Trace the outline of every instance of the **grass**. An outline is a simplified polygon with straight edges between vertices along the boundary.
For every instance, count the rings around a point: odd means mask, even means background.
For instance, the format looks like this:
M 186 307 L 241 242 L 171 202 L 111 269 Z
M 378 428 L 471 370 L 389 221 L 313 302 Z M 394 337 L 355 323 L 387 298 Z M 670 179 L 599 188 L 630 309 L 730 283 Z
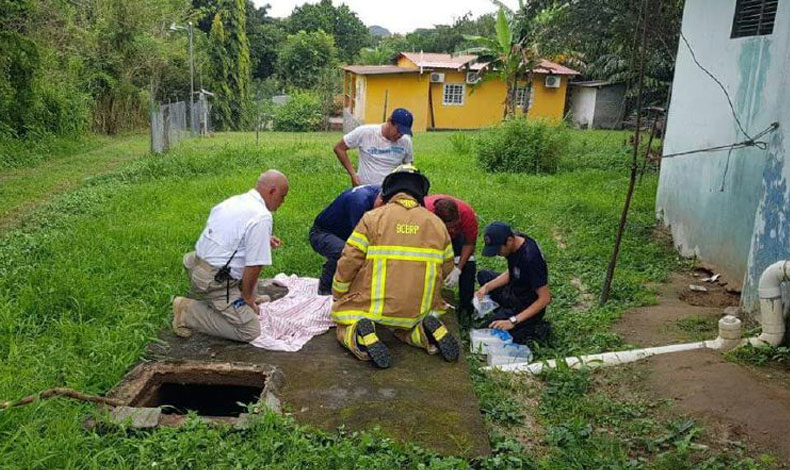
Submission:
M 52 179 L 73 160 L 102 161 L 128 155 L 118 168 L 87 180 L 83 179 L 102 164 L 85 167 L 79 184 L 45 198 L 45 205 L 19 208 L 17 225 L 0 236 L 0 398 L 10 399 L 55 386 L 69 386 L 91 393 L 106 393 L 140 357 L 147 343 L 170 323 L 170 296 L 188 291 L 180 261 L 183 253 L 192 249 L 211 207 L 226 197 L 250 189 L 260 171 L 274 166 L 289 175 L 292 191 L 275 218 L 275 232 L 284 242 L 266 276 L 282 271 L 317 276 L 323 260 L 309 249 L 306 231 L 316 215 L 348 182 L 330 149 L 340 134 L 264 134 L 258 147 L 252 134 L 221 134 L 211 139 L 188 141 L 166 156 L 131 157 L 146 144 L 143 138 L 114 141 L 104 150 L 45 162 L 27 171 Z M 608 462 L 610 468 L 636 468 L 660 464 L 663 454 L 683 458 L 673 447 L 660 447 L 632 465 L 631 454 L 641 452 L 636 444 L 607 437 L 612 428 L 622 433 L 630 421 L 602 426 L 593 412 L 598 404 L 589 376 L 568 372 L 546 378 L 544 385 L 525 388 L 515 379 L 472 369 L 484 414 L 491 426 L 492 458 L 471 462 L 436 456 L 412 446 L 396 444 L 374 434 L 323 433 L 302 428 L 288 419 L 269 415 L 247 432 L 208 428 L 196 422 L 180 432 L 162 429 L 146 433 L 118 430 L 88 432 L 80 425 L 92 407 L 67 401 L 53 400 L 0 413 L 0 468 L 242 468 L 255 465 L 264 468 L 558 468 L 554 459 L 568 468 Z M 629 157 L 623 149 L 624 133 L 576 132 L 560 173 L 548 176 L 483 173 L 476 168 L 473 155 L 456 153 L 447 134 L 421 134 L 415 140 L 416 163 L 431 179 L 433 191 L 458 195 L 477 209 L 482 224 L 504 219 L 538 240 L 547 259 L 554 300 L 549 312 L 556 334 L 550 346 L 535 352 L 541 358 L 598 352 L 621 346 L 621 339 L 609 329 L 625 309 L 653 299 L 642 285 L 663 280 L 678 261 L 670 248 L 652 240 L 656 175 L 649 172 L 637 190 L 609 305 L 574 311 L 582 294 L 570 281 L 576 277 L 593 293 L 602 283 L 628 178 L 618 162 Z M 544 456 L 527 454 L 525 443 L 514 438 L 531 418 L 546 430 Z M 480 268 L 505 269 L 502 259 L 483 259 Z M 615 399 L 607 413 L 627 413 Z M 610 159 L 605 164 L 595 165 L 597 157 Z M 698 451 L 690 447 L 681 449 L 696 456 Z
M 72 190 L 84 183 L 86 179 L 111 170 L 125 162 L 138 157 L 147 150 L 147 139 L 142 136 L 129 136 L 113 139 L 95 136 L 79 140 L 71 139 L 46 140 L 35 145 L 24 154 L 26 158 L 21 157 L 22 149 L 13 149 L 15 157 L 11 158 L 8 144 L 0 141 L 0 151 L 9 151 L 7 155 L 0 156 L 0 229 L 14 224 L 33 208 L 52 197 L 53 194 Z

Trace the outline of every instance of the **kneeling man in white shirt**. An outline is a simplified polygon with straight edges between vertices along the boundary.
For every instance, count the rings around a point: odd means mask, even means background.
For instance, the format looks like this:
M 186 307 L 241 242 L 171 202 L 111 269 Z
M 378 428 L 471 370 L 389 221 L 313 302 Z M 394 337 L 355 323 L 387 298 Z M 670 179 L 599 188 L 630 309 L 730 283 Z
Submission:
M 183 261 L 190 279 L 191 289 L 188 298 L 176 297 L 173 302 L 173 330 L 179 337 L 189 337 L 194 331 L 238 341 L 251 342 L 260 335 L 257 303 L 263 299 L 256 297 L 257 284 L 263 266 L 272 265 L 271 249 L 280 245 L 280 240 L 272 235 L 273 214 L 283 202 L 288 192 L 289 184 L 286 176 L 276 170 L 269 170 L 260 175 L 255 188 L 245 193 L 231 197 L 213 207 L 205 227 L 195 246 L 195 251 L 185 254 Z

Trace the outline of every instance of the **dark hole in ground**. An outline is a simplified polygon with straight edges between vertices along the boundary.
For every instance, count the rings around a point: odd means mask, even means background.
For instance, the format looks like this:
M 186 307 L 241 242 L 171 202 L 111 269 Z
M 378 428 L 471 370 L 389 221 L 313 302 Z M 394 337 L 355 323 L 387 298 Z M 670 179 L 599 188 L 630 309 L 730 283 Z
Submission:
M 149 403 L 140 404 L 139 406 L 152 407 L 162 407 L 162 413 L 184 415 L 191 410 L 202 416 L 227 416 L 238 417 L 245 409 L 244 404 L 257 403 L 263 388 L 259 387 L 228 385 L 185 384 L 171 383 L 164 383 L 159 386 L 158 392 L 154 393 Z
M 246 410 L 246 404 L 253 404 L 259 402 L 265 383 L 265 376 L 259 373 L 251 373 L 244 371 L 234 371 L 230 373 L 217 373 L 210 371 L 193 371 L 187 372 L 176 371 L 167 373 L 157 373 L 144 383 L 129 406 L 138 407 L 161 407 L 164 415 L 185 415 L 191 410 L 202 416 L 213 417 L 237 417 Z

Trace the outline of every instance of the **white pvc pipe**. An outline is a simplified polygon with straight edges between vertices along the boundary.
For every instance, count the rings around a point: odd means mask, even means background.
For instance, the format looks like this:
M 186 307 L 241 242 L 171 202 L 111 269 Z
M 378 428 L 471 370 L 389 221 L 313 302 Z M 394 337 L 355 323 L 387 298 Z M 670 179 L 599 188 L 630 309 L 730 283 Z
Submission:
M 764 270 L 759 281 L 759 290 L 762 333 L 758 338 L 749 339 L 750 343 L 757 346 L 766 345 L 779 346 L 782 342 L 785 335 L 784 308 L 781 296 L 780 285 L 784 282 L 790 280 L 789 266 L 790 262 L 786 260 L 776 262 Z
M 741 321 L 736 317 L 728 315 L 718 320 L 719 335 L 715 340 L 671 345 L 589 355 L 578 357 L 568 357 L 562 360 L 568 367 L 577 369 L 583 366 L 590 367 L 600 367 L 624 364 L 633 362 L 656 355 L 702 349 L 727 350 L 734 348 L 745 343 L 741 339 Z M 532 374 L 539 374 L 546 368 L 556 368 L 557 360 L 549 360 L 543 362 L 504 364 L 483 368 L 487 370 L 496 369 L 504 371 L 517 372 L 528 372 Z
M 563 360 L 570 368 L 578 369 L 583 365 L 589 367 L 599 367 L 629 363 L 659 354 L 701 349 L 706 349 L 708 342 L 703 341 L 694 343 L 679 344 L 664 346 L 588 355 L 579 357 L 568 357 Z M 540 374 L 544 367 L 556 368 L 556 360 L 549 360 L 544 362 L 522 363 L 488 367 L 484 369 L 496 369 L 514 372 L 524 371 L 534 374 Z

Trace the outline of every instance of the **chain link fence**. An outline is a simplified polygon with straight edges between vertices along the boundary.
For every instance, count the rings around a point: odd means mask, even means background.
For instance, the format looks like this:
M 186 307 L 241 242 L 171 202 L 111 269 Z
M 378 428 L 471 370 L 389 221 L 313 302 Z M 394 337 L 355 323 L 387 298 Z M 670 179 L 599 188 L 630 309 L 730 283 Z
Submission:
M 191 130 L 187 124 L 187 106 L 185 102 L 180 101 L 175 103 L 165 104 L 155 103 L 151 115 L 151 151 L 155 153 L 163 153 L 173 147 L 183 139 L 191 134 Z

